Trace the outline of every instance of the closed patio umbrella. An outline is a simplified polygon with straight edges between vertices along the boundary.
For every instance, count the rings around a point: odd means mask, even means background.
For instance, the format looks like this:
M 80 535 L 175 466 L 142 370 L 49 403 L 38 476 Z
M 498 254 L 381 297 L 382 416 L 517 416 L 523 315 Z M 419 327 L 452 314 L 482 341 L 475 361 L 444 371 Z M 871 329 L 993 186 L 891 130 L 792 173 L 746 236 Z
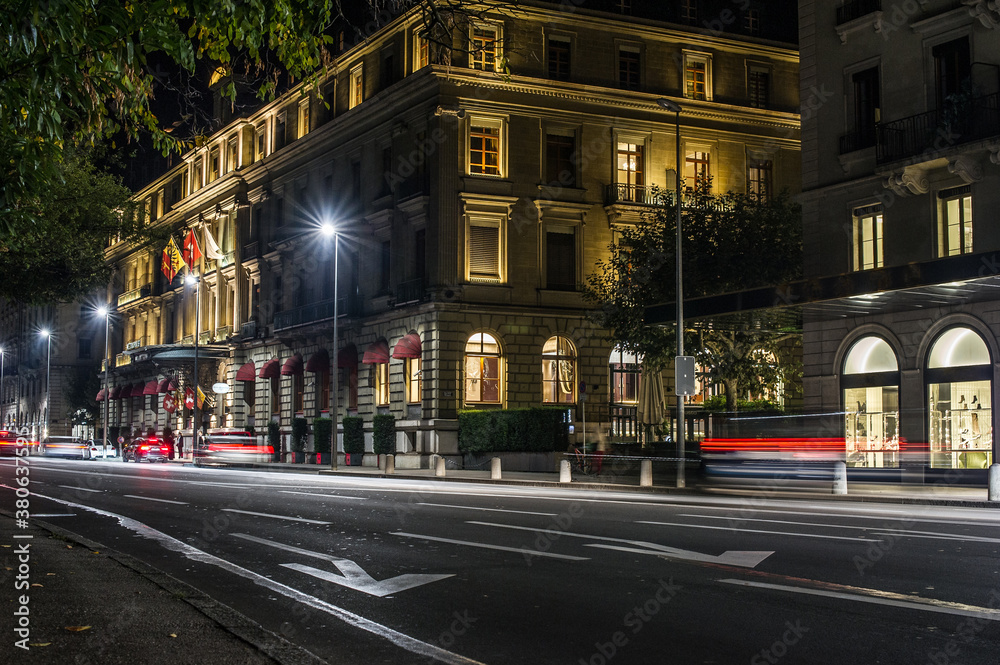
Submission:
M 663 388 L 661 372 L 654 370 L 643 364 L 640 379 L 639 393 L 637 405 L 637 419 L 645 435 L 645 444 L 649 445 L 651 427 L 661 425 L 665 415 L 665 393 Z

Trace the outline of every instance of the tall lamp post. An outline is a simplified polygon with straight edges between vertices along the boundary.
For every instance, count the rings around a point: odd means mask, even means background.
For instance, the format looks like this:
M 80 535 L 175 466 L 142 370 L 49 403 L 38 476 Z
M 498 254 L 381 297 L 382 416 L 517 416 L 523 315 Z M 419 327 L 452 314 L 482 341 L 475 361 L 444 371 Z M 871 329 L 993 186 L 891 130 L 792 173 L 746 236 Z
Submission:
M 0 426 L 5 425 L 6 421 L 5 417 L 4 401 L 3 383 L 4 375 L 4 363 L 5 349 L 0 346 Z
M 41 329 L 40 333 L 47 341 L 46 385 L 45 413 L 43 434 L 42 441 L 48 439 L 50 412 L 50 371 L 51 349 L 51 332 L 47 329 Z
M 196 293 L 196 327 L 194 337 L 194 382 L 192 442 L 192 456 L 198 442 L 199 418 L 198 398 L 199 392 L 198 358 L 199 354 L 200 320 L 200 282 L 199 275 L 194 274 L 189 271 L 185 278 L 185 283 L 194 285 Z
M 681 109 L 679 105 L 670 100 L 662 98 L 656 101 L 660 107 L 675 113 L 675 165 L 676 170 L 675 197 L 675 212 L 676 246 L 675 250 L 676 314 L 676 341 L 677 349 L 675 363 L 675 388 L 677 416 L 677 455 L 679 459 L 677 470 L 676 487 L 681 488 L 685 487 L 685 430 L 684 397 L 689 391 L 682 384 L 681 364 L 684 356 L 683 307 L 681 193 L 681 149 L 679 116 Z
M 110 360 L 109 356 L 110 350 L 110 307 L 106 306 L 102 306 L 97 309 L 97 313 L 106 319 L 104 368 L 105 372 L 103 410 L 103 446 L 106 454 L 108 443 L 109 403 L 109 394 Z
M 334 363 L 332 382 L 332 402 L 331 413 L 332 419 L 331 470 L 337 470 L 338 466 L 337 452 L 338 438 L 339 398 L 339 323 L 338 319 L 339 291 L 338 287 L 339 269 L 339 235 L 332 224 L 324 223 L 321 228 L 321 232 L 326 236 L 333 236 L 334 242 L 334 292 L 333 331 Z

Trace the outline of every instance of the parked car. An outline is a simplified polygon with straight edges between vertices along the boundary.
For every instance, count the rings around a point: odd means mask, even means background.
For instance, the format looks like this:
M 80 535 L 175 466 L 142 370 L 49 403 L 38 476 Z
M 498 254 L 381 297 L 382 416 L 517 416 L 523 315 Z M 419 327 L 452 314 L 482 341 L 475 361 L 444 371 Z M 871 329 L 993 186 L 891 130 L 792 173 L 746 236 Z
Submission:
M 122 457 L 123 462 L 133 461 L 137 462 L 146 461 L 152 462 L 156 461 L 165 462 L 170 458 L 171 448 L 159 438 L 151 436 L 137 438 L 125 446 Z
M 268 445 L 258 445 L 255 437 L 248 430 L 224 429 L 211 430 L 199 442 L 194 449 L 194 460 L 196 464 L 248 464 L 267 463 L 273 459 L 273 447 Z
M 42 442 L 42 451 L 45 456 L 52 457 L 63 457 L 81 459 L 89 459 L 90 455 L 90 449 L 87 443 L 81 439 L 69 436 L 50 436 Z
M 117 457 L 117 452 L 113 443 L 108 443 L 106 447 L 102 440 L 91 440 L 87 442 L 90 453 L 90 459 L 104 459 L 113 457 Z

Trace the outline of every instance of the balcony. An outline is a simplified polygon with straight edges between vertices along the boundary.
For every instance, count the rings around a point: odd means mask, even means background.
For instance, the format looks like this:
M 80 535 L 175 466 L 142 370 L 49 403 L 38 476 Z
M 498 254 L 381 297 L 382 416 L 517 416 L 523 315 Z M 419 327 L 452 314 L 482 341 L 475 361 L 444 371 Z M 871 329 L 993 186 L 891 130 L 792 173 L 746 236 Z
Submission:
M 121 294 L 116 301 L 119 308 L 143 298 L 151 295 L 151 284 L 144 284 L 144 285 Z
M 878 11 L 882 10 L 881 0 L 853 0 L 836 9 L 836 24 L 840 25 Z
M 899 120 L 877 125 L 876 162 L 881 164 L 914 157 L 923 154 L 929 159 L 941 157 L 951 148 L 974 141 L 1000 136 L 1000 92 L 985 96 L 965 99 L 945 109 L 938 109 Z
M 131 351 L 145 346 L 145 342 L 144 338 L 138 338 L 127 343 L 125 347 L 126 351 Z
M 400 283 L 397 287 L 395 302 L 396 306 L 422 301 L 426 299 L 426 295 L 425 282 L 424 277 Z
M 857 131 L 840 137 L 839 155 L 843 155 L 875 146 L 877 135 L 874 127 L 869 128 L 861 131 Z
M 252 242 L 245 245 L 242 250 L 242 261 L 246 262 L 260 258 L 260 243 L 256 242 Z
M 290 310 L 276 313 L 274 317 L 274 327 L 275 331 L 308 324 L 316 323 L 327 320 L 333 319 L 334 300 L 331 299 L 310 304 Z M 340 298 L 337 308 L 338 317 L 354 315 L 360 311 L 359 302 L 355 297 Z
M 130 365 L 132 361 L 131 355 L 123 353 L 117 355 L 115 359 L 115 367 L 118 368 Z
M 235 258 L 236 254 L 235 251 L 223 252 L 219 260 L 219 268 L 223 268 L 227 266 L 235 264 L 236 260 Z
M 616 183 L 605 186 L 605 205 L 626 204 L 632 204 L 644 206 L 657 206 L 663 204 L 663 190 L 656 191 L 650 186 L 623 184 Z
M 252 339 L 257 337 L 258 326 L 256 321 L 250 321 L 242 323 L 240 331 L 240 337 L 244 339 Z

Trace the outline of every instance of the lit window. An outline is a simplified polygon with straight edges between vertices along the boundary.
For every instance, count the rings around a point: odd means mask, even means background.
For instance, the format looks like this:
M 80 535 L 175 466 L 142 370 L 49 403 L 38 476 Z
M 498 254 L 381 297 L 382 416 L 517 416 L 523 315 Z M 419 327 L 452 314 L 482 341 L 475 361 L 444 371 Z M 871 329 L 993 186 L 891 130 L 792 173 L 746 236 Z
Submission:
M 501 400 L 501 386 L 500 382 L 501 360 L 500 346 L 495 338 L 487 333 L 476 333 L 469 338 L 466 348 L 465 361 L 465 403 L 488 403 L 499 404 Z
M 415 33 L 414 38 L 414 71 L 418 70 L 430 64 L 430 40 Z
M 684 60 L 685 96 L 690 99 L 699 100 L 711 100 L 711 57 L 703 54 L 697 54 L 685 53 Z
M 298 138 L 302 137 L 310 131 L 310 100 L 307 98 L 300 101 L 298 108 L 297 124 Z
M 209 171 L 209 182 L 213 182 L 220 177 L 221 173 L 220 171 L 221 163 L 218 146 L 211 149 L 209 159 L 210 164 Z
M 543 347 L 542 364 L 543 402 L 560 404 L 571 403 L 575 402 L 576 388 L 576 351 L 571 341 L 564 337 L 555 336 L 546 341 Z
M 501 175 L 501 127 L 499 122 L 482 122 L 474 120 L 470 126 L 469 137 L 469 173 L 473 174 L 492 175 L 497 176 Z
M 374 381 L 374 397 L 376 406 L 389 406 L 389 365 L 387 362 L 373 365 Z
M 471 41 L 470 66 L 474 69 L 484 71 L 497 71 L 498 49 L 499 45 L 498 32 L 497 28 L 486 26 L 473 26 L 472 30 Z
M 364 96 L 364 87 L 363 64 L 359 64 L 350 71 L 350 91 L 349 108 L 353 108 L 362 103 Z
M 626 201 L 644 201 L 644 144 L 635 143 L 619 142 L 617 150 L 617 183 L 619 191 L 619 198 Z
M 747 173 L 747 193 L 761 200 L 766 200 L 772 195 L 773 189 L 773 164 L 771 160 L 748 158 Z
M 879 203 L 868 207 L 855 209 L 853 220 L 853 262 L 852 269 L 858 271 L 883 267 L 883 207 Z
M 266 139 L 266 123 L 261 123 L 255 127 L 254 131 L 255 161 L 261 160 L 265 157 L 266 153 L 267 140 Z
M 939 192 L 940 210 L 939 239 L 939 256 L 943 257 L 969 253 L 973 251 L 973 217 L 971 187 L 967 185 Z
M 226 172 L 228 173 L 237 169 L 238 165 L 238 140 L 234 137 L 229 140 L 227 144 L 226 161 Z
M 711 175 L 710 156 L 709 151 L 693 150 L 686 153 L 685 168 L 685 185 L 688 192 L 693 191 L 700 192 L 709 190 L 711 185 Z
M 405 360 L 406 378 L 406 387 L 407 403 L 412 404 L 420 404 L 422 400 L 422 383 L 421 358 L 408 358 Z

